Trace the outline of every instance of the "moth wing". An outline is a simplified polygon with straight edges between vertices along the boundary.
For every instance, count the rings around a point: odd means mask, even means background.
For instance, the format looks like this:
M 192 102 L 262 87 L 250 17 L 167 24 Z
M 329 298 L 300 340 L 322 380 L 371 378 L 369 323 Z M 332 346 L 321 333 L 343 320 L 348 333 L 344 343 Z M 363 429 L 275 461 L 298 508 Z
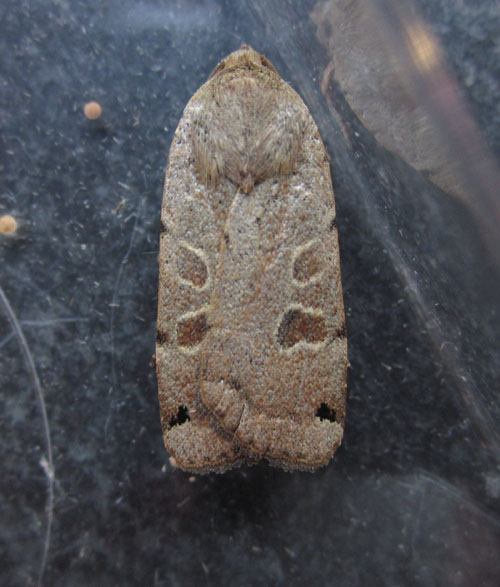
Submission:
M 217 207 L 210 203 L 211 194 L 206 186 L 200 183 L 193 165 L 192 143 L 190 139 L 190 122 L 197 107 L 199 92 L 196 93 L 187 106 L 175 134 L 170 151 L 165 181 L 161 215 L 160 260 L 156 360 L 162 430 L 166 447 L 180 468 L 196 472 L 222 471 L 241 462 L 242 456 L 238 446 L 219 429 L 204 407 L 199 396 L 199 358 L 207 328 L 207 312 L 210 301 L 223 220 L 219 216 Z
M 341 442 L 345 412 L 347 352 L 335 211 L 328 159 L 315 124 L 303 105 L 308 120 L 296 171 L 288 179 L 270 178 L 256 185 L 248 195 L 240 193 L 236 196 L 226 225 L 225 240 L 221 248 L 210 304 L 210 328 L 203 345 L 200 395 L 203 402 L 224 430 L 256 458 L 263 457 L 287 469 L 313 469 L 327 462 Z

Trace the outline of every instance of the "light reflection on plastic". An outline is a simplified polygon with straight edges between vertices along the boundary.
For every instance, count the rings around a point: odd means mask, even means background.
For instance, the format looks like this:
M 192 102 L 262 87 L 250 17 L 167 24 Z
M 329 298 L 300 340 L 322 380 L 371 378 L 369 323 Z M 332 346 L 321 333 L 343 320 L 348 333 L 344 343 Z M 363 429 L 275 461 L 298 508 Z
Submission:
M 408 39 L 409 49 L 410 53 L 415 64 L 421 73 L 429 73 L 440 66 L 441 57 L 440 53 L 439 46 L 421 24 L 417 22 L 406 27 L 406 31 Z

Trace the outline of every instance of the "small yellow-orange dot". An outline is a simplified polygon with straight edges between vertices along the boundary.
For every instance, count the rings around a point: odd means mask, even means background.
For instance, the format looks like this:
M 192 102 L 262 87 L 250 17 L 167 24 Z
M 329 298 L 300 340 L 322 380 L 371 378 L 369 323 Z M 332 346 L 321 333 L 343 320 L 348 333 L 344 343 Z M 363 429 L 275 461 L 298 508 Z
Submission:
M 3 215 L 5 216 L 0 217 L 0 234 L 5 235 L 9 235 L 14 233 L 17 229 L 17 222 L 12 216 L 8 215 Z
M 99 103 L 95 102 L 90 102 L 84 105 L 84 113 L 87 118 L 92 119 L 96 119 L 100 117 L 102 113 L 102 108 Z
M 0 216 L 0 234 L 11 234 L 17 231 L 17 224 L 16 219 L 9 214 L 5 214 L 5 216 Z

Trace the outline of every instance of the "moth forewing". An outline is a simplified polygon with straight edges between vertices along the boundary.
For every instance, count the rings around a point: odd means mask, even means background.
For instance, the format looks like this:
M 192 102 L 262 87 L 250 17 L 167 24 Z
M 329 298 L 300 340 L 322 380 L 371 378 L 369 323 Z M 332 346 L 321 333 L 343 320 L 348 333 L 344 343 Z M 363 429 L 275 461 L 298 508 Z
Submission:
M 313 469 L 327 463 L 342 439 L 345 410 L 347 351 L 335 211 L 328 159 L 316 126 L 300 97 L 283 81 L 267 60 L 247 46 L 225 58 L 188 104 L 173 139 L 166 175 L 162 212 L 157 349 L 157 368 L 162 425 L 166 447 L 181 468 L 197 472 L 222 471 L 246 461 L 253 463 L 262 458 L 286 469 Z

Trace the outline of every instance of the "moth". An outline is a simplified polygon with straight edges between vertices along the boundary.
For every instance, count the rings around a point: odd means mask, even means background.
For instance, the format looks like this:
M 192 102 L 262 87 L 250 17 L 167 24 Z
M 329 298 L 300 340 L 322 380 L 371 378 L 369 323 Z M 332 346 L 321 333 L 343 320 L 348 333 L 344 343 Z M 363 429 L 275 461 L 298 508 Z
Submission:
M 252 464 L 263 459 L 286 470 L 313 470 L 329 461 L 342 439 L 345 418 L 347 350 L 336 219 L 329 161 L 317 128 L 305 104 L 265 57 L 245 45 L 219 63 L 208 79 L 187 104 L 172 141 L 166 173 L 161 214 L 156 362 L 162 430 L 166 448 L 180 468 L 194 473 L 221 472 L 245 462 Z

